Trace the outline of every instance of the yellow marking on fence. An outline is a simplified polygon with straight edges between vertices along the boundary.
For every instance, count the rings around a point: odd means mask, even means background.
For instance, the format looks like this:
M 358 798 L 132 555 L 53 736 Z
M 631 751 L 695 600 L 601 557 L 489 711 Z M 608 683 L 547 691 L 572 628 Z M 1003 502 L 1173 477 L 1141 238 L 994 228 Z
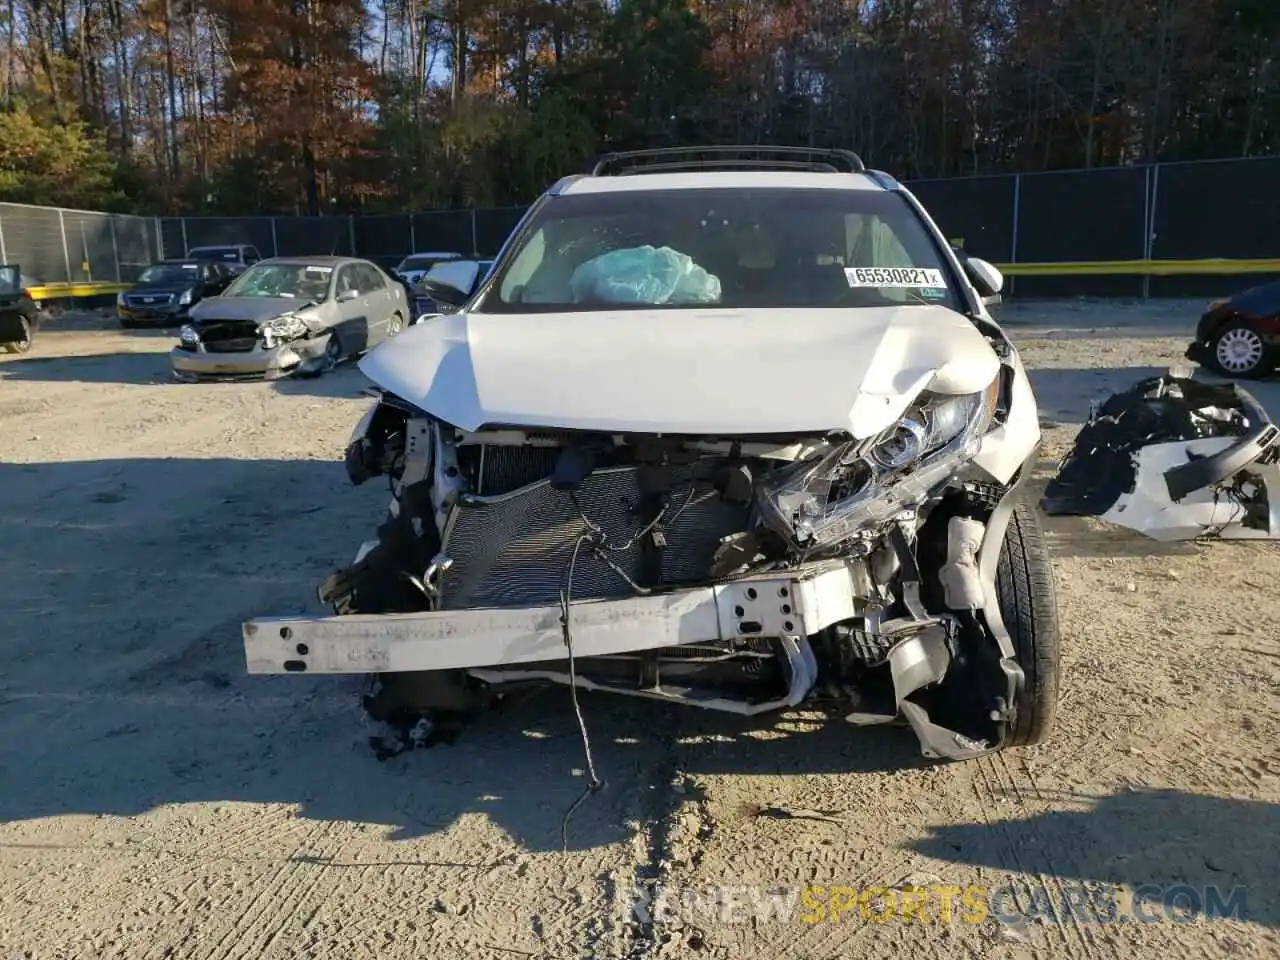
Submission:
M 46 300 L 70 298 L 82 298 L 115 294 L 131 289 L 132 284 L 122 283 L 49 283 L 26 288 L 34 300 Z
M 997 264 L 999 270 L 1009 276 L 1118 275 L 1145 276 L 1224 275 L 1262 273 L 1280 273 L 1280 259 L 1235 259 L 1218 258 L 1191 260 L 1146 260 Z

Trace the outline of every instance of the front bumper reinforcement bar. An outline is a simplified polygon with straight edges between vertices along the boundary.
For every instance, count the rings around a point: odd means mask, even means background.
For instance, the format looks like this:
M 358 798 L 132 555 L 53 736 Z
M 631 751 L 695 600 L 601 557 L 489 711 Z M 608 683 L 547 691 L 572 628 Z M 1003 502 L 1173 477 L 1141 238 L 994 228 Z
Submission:
M 566 657 L 559 606 L 389 614 L 254 619 L 242 625 L 247 669 L 250 674 L 312 673 L 323 674 L 357 674 L 477 668 L 551 661 Z M 870 586 L 863 567 L 839 562 L 812 566 L 778 575 L 749 577 L 722 584 L 615 600 L 574 602 L 571 620 L 575 656 L 587 657 L 750 637 L 806 637 L 862 613 L 857 597 L 865 597 Z

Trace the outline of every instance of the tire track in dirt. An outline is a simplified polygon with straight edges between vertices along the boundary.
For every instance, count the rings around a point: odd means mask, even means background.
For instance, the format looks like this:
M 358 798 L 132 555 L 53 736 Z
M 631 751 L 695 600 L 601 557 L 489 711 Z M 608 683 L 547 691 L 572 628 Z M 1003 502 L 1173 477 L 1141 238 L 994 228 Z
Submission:
M 1080 890 L 1067 890 L 1063 876 L 1078 878 L 1077 883 L 1084 884 L 1086 873 L 1081 862 L 1069 845 L 1051 839 L 1035 825 L 1041 817 L 1056 810 L 1042 794 L 1023 757 L 1003 752 L 979 759 L 987 797 L 992 800 L 997 795 L 984 775 L 988 774 L 1025 814 L 1023 820 L 1030 839 L 1022 845 L 1038 852 L 1033 859 L 1040 864 L 1035 875 L 1048 897 L 1057 928 L 1064 941 L 1064 948 L 1073 955 L 1078 948 L 1086 955 L 1097 954 L 1104 950 L 1093 929 L 1072 907 Z M 1001 830 L 1016 861 L 1017 849 L 1004 822 L 1000 821 Z
M 209 960 L 233 960 L 237 958 L 262 957 L 261 950 L 247 951 L 247 945 L 273 941 L 293 914 L 280 912 L 280 893 L 293 885 L 296 880 L 309 869 L 314 869 L 315 859 L 331 858 L 342 846 L 342 838 L 335 833 L 335 825 L 327 821 L 321 821 L 313 824 L 288 858 L 280 862 L 267 881 L 259 886 L 235 921 L 216 943 L 208 956 Z M 302 887 L 299 896 L 306 898 L 324 872 L 318 870 L 318 875 Z M 285 903 L 294 900 L 294 894 L 286 894 Z

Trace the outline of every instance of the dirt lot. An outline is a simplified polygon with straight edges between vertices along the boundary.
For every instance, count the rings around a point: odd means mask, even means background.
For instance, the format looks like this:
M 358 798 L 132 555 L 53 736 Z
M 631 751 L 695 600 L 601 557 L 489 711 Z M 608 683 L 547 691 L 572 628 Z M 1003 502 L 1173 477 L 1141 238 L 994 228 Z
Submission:
M 578 809 L 561 852 L 561 816 L 583 786 L 580 742 L 565 690 L 548 691 L 481 720 L 454 743 L 378 763 L 368 746 L 357 680 L 245 677 L 237 625 L 250 616 L 318 610 L 313 586 L 369 535 L 385 507 L 385 486 L 349 487 L 338 457 L 366 403 L 355 368 L 312 382 L 190 386 L 167 383 L 168 335 L 49 328 L 29 358 L 0 360 L 0 957 L 62 958 L 659 957 L 820 958 L 903 955 L 938 957 L 1280 957 L 1279 550 L 1275 544 L 1159 546 L 1078 520 L 1051 524 L 1066 644 L 1064 703 L 1056 737 L 1047 746 L 966 764 L 925 767 L 907 730 L 861 731 L 800 713 L 772 725 L 584 695 L 597 764 L 609 787 Z M 1005 308 L 1035 378 L 1046 424 L 1045 470 L 1069 443 L 1091 400 L 1179 359 L 1199 304 L 1068 303 Z M 931 902 L 927 922 L 869 922 L 854 908 L 834 923 L 689 916 L 646 924 L 620 906 L 638 881 L 670 885 L 1015 886 L 1024 910 L 1055 906 L 1041 921 L 1009 924 L 969 914 L 946 924 Z M 1247 887 L 1247 919 L 1097 924 L 1062 906 L 1081 891 L 1144 886 Z M 1280 415 L 1280 384 L 1257 390 Z

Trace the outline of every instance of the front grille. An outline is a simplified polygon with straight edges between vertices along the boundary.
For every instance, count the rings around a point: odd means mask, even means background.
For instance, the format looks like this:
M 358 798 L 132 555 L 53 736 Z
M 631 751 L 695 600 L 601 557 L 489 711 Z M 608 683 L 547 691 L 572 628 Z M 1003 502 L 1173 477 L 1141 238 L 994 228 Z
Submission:
M 257 344 L 259 338 L 238 338 L 205 343 L 206 352 L 221 353 L 249 352 L 253 350 Z
M 200 324 L 198 334 L 207 352 L 221 353 L 248 352 L 253 350 L 259 341 L 256 321 L 228 320 L 226 321 L 207 321 Z
M 127 294 L 125 298 L 126 304 L 131 307 L 137 307 L 147 309 L 155 309 L 171 305 L 175 298 L 175 294 Z
M 647 522 L 640 512 L 641 495 L 637 467 L 620 467 L 596 471 L 576 494 L 577 507 L 568 492 L 554 490 L 546 479 L 505 495 L 462 502 L 454 510 L 445 533 L 444 552 L 454 560 L 442 583 L 442 607 L 447 610 L 474 607 L 553 605 L 558 603 L 578 536 L 588 531 L 583 515 L 606 534 L 610 545 L 619 546 L 632 539 Z M 670 585 L 708 579 L 711 561 L 722 537 L 747 528 L 750 507 L 725 502 L 709 482 L 692 479 L 692 471 L 686 467 L 675 470 L 663 529 L 666 545 L 660 556 L 661 583 Z M 585 547 L 580 551 L 574 573 L 572 599 L 600 599 L 635 595 L 627 579 L 644 584 L 642 540 L 626 551 L 606 551 L 607 562 Z

